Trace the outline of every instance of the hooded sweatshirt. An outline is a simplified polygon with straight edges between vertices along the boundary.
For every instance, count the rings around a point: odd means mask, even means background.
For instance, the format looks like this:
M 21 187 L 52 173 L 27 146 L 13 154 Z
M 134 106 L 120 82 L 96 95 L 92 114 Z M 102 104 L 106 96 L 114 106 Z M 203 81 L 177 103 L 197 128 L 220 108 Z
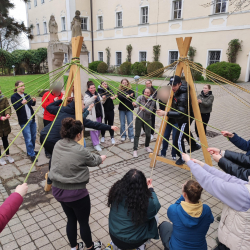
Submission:
M 212 91 L 210 91 L 206 94 L 205 95 L 203 91 L 200 92 L 202 93 L 198 95 L 197 99 L 199 99 L 203 102 L 201 103 L 199 103 L 200 111 L 202 113 L 211 113 L 212 111 L 212 107 L 214 99 L 214 97 L 212 93 Z
M 214 220 L 210 207 L 208 205 L 200 203 L 196 204 L 190 204 L 186 202 L 182 195 L 176 202 L 176 203 L 170 206 L 167 212 L 168 217 L 173 224 L 173 230 L 169 244 L 171 250 L 207 250 L 206 235 L 210 225 Z

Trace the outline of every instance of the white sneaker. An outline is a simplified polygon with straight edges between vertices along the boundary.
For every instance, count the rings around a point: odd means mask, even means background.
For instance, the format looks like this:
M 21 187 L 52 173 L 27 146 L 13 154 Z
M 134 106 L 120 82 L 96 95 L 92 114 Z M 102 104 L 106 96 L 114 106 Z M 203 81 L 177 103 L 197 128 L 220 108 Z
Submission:
M 138 156 L 137 151 L 134 151 L 133 153 L 133 157 L 137 158 Z
M 7 164 L 3 157 L 0 159 L 0 163 L 2 166 Z
M 102 245 L 101 241 L 96 241 L 98 242 L 94 242 L 94 247 L 93 245 L 94 249 L 95 250 L 101 250 L 102 246 Z
M 151 134 L 151 140 L 153 140 L 154 139 L 154 135 Z
M 105 142 L 105 138 L 103 136 L 100 141 L 102 143 L 104 143 Z
M 111 143 L 114 144 L 116 143 L 114 138 L 111 138 Z
M 176 160 L 176 157 L 172 157 L 173 160 Z
M 123 137 L 122 136 L 121 141 L 125 141 L 126 139 L 127 138 Z
M 10 156 L 9 155 L 4 158 L 10 163 L 14 163 L 14 159 Z
M 133 143 L 134 142 L 134 138 L 132 138 L 129 140 Z
M 152 153 L 153 152 L 151 148 L 149 147 L 145 147 L 145 149 L 147 152 Z
M 102 151 L 102 150 L 99 144 L 93 147 L 98 151 Z
M 144 135 L 145 133 L 142 129 L 141 135 Z

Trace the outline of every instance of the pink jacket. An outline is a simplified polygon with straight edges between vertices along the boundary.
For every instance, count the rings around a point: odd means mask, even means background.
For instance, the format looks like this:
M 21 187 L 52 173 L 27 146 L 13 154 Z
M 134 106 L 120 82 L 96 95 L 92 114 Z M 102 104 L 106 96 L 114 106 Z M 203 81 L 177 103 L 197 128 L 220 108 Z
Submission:
M 0 234 L 7 224 L 15 214 L 17 212 L 23 201 L 23 197 L 19 194 L 15 192 L 16 193 L 12 193 L 4 202 L 0 207 Z

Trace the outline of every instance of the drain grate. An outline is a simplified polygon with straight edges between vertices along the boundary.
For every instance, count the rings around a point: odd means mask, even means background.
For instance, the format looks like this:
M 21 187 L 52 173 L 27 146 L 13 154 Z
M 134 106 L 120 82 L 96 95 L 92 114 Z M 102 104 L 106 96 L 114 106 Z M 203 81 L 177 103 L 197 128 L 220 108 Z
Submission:
M 207 130 L 206 136 L 212 138 L 216 137 L 222 134 L 216 132 L 210 131 Z

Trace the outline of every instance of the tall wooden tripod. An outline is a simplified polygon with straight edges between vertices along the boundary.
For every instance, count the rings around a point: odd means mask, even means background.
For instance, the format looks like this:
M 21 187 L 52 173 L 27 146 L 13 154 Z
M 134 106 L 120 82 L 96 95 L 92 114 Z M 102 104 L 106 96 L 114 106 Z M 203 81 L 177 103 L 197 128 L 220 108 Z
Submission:
M 189 65 L 188 65 L 183 62 L 179 62 L 176 69 L 176 75 L 180 77 L 183 71 L 184 71 L 185 78 L 188 83 L 190 90 L 191 103 L 193 110 L 195 119 L 202 120 L 198 103 L 194 84 L 191 72 Z M 175 166 L 188 170 L 190 170 L 188 166 L 184 164 L 185 165 L 175 165 L 175 161 L 167 159 L 158 155 L 163 138 L 158 135 L 155 148 L 153 153 L 149 154 L 149 157 L 152 159 L 150 165 L 151 167 L 155 167 L 156 161 L 160 161 Z M 186 58 L 191 43 L 192 37 L 186 37 L 184 41 L 182 37 L 176 39 L 179 51 L 180 58 Z M 208 146 L 206 137 L 203 125 L 201 122 L 196 121 L 198 131 L 200 140 L 203 145 Z M 208 165 L 212 165 L 211 157 L 209 153 L 204 146 L 202 148 L 205 161 Z M 167 125 L 168 118 L 166 115 L 165 120 L 163 120 L 160 127 L 159 134 L 163 135 Z M 169 101 L 168 106 L 172 106 L 173 92 L 172 90 Z M 170 108 L 166 107 L 165 111 L 169 112 Z

